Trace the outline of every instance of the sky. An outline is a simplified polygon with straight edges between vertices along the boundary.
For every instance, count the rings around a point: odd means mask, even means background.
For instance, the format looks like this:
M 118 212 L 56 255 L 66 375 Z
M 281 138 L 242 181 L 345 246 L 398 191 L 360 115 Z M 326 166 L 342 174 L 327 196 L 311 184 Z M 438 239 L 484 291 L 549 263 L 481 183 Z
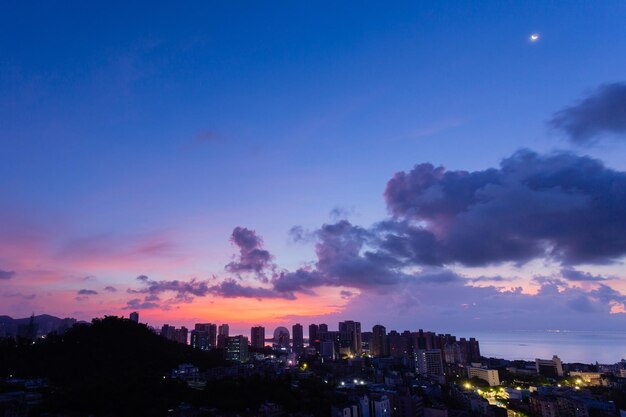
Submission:
M 44 313 L 81 319 L 139 311 L 141 320 L 150 324 L 230 323 L 234 330 L 247 331 L 252 324 L 283 325 L 360 320 L 365 328 L 381 322 L 389 329 L 528 329 L 621 330 L 626 324 L 626 78 L 626 5 L 622 2 L 396 2 L 392 5 L 360 2 L 190 2 L 182 3 L 2 2 L 0 14 L 0 313 L 17 317 Z

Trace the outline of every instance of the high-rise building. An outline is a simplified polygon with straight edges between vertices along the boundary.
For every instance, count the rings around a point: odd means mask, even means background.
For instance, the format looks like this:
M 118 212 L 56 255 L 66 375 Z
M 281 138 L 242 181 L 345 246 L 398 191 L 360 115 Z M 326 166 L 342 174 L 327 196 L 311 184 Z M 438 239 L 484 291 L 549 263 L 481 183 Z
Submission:
M 425 332 L 420 328 L 419 331 L 411 334 L 412 338 L 412 345 L 413 351 L 420 350 L 428 350 L 437 348 L 441 348 L 441 346 L 438 346 L 436 342 L 436 337 L 435 333 L 431 332 Z
M 188 342 L 188 330 L 186 327 L 182 326 L 181 328 L 177 330 L 176 335 L 176 341 L 182 344 L 187 344 Z
M 236 336 L 230 337 L 225 338 L 226 358 L 227 360 L 239 362 L 244 362 L 248 360 L 248 341 L 247 337 L 240 335 Z
M 338 357 L 341 351 L 341 335 L 339 331 L 322 331 L 320 325 L 320 331 L 318 335 L 320 342 L 320 354 L 322 354 L 322 346 L 323 342 L 329 342 L 333 344 L 333 349 L 334 353 L 333 356 Z
M 319 324 L 319 332 L 328 332 L 328 325 L 323 323 L 321 324 Z
M 339 322 L 339 330 L 341 337 L 342 347 L 348 347 L 351 353 L 359 356 L 362 352 L 361 343 L 362 345 L 361 334 L 361 327 L 360 322 L 356 322 L 351 320 L 346 320 L 348 321 Z
M 558 356 L 554 355 L 552 359 L 548 360 L 536 358 L 536 370 L 538 374 L 550 377 L 563 377 L 563 368 L 561 360 Z
M 383 356 L 387 356 L 387 339 L 386 328 L 381 325 L 375 325 L 372 330 L 372 338 L 370 342 L 370 355 L 376 357 Z
M 452 343 L 446 343 L 443 349 L 445 362 L 448 364 L 461 363 L 465 363 L 463 356 L 463 352 L 461 348 L 461 344 L 457 342 Z
M 444 368 L 443 364 L 442 353 L 440 349 L 435 349 L 425 350 L 419 349 L 414 353 L 416 368 L 416 372 L 421 375 L 444 375 Z
M 209 333 L 193 329 L 190 333 L 191 334 L 190 339 L 190 343 L 193 348 L 203 350 L 209 350 L 208 335 Z
M 467 343 L 467 358 L 468 362 L 480 362 L 481 358 L 479 343 L 475 338 L 471 337 Z
M 319 343 L 316 344 L 316 342 L 319 342 L 319 326 L 315 324 L 310 324 L 309 327 L 309 346 L 311 346 L 316 347 L 319 351 Z
M 301 324 L 297 323 L 292 326 L 293 352 L 299 355 L 304 354 L 304 346 L 303 327 Z
M 217 326 L 211 323 L 196 323 L 193 330 L 191 332 L 191 337 L 190 339 L 192 347 L 203 350 L 208 350 L 216 348 Z
M 209 349 L 213 349 L 217 347 L 217 325 L 209 322 L 205 329 L 207 331 L 208 335 L 208 339 Z
M 331 340 L 324 340 L 320 341 L 320 355 L 322 358 L 334 360 L 336 357 L 335 343 Z
M 370 354 L 370 346 L 372 338 L 372 332 L 363 331 L 361 335 L 361 339 L 362 343 L 361 345 L 363 354 Z
M 183 326 L 179 329 L 177 329 L 173 326 L 169 326 L 168 324 L 164 324 L 161 329 L 160 335 L 163 337 L 176 342 L 184 344 L 187 344 L 188 332 L 187 328 Z
M 388 333 L 389 354 L 393 357 L 401 358 L 402 357 L 406 357 L 411 355 L 413 350 L 412 347 L 412 337 L 410 331 L 404 331 L 403 333 L 399 333 L 395 330 Z
M 227 324 L 223 324 L 218 327 L 217 341 L 217 347 L 220 348 L 224 348 L 226 345 L 226 340 L 229 336 L 229 325 Z
M 129 316 L 129 319 L 134 322 L 137 323 L 139 322 L 139 313 L 135 311 L 133 312 L 131 312 Z
M 175 338 L 175 327 L 167 324 L 164 324 L 161 329 L 160 334 L 163 337 L 170 340 L 174 340 Z
M 262 326 L 251 327 L 251 347 L 258 349 L 261 349 L 265 347 L 265 328 Z

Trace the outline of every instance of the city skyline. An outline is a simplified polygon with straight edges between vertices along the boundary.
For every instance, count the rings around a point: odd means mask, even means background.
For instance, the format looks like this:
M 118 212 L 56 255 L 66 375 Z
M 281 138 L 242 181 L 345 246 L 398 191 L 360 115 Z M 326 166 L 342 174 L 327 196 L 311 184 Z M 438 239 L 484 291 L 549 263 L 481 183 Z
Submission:
M 192 327 L 196 323 L 230 324 L 232 330 L 300 324 L 335 323 L 357 318 L 365 329 L 380 323 L 391 329 L 494 330 L 623 330 L 626 325 L 626 158 L 626 105 L 624 4 L 611 1 L 593 5 L 521 4 L 396 4 L 385 9 L 356 3 L 281 6 L 198 3 L 175 10 L 156 4 L 148 17 L 143 7 L 114 4 L 107 9 L 91 4 L 31 8 L 20 4 L 0 5 L 0 144 L 5 156 L 0 171 L 0 315 L 23 317 L 43 313 L 83 320 L 138 311 L 142 322 Z

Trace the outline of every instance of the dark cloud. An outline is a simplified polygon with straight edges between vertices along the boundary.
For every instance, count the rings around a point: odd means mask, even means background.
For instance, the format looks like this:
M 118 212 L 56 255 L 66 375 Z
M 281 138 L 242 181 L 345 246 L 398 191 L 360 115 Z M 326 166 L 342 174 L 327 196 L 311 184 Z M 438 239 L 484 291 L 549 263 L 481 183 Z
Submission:
M 32 300 L 36 298 L 36 294 L 24 294 L 20 292 L 7 291 L 3 293 L 2 294 L 3 297 L 12 298 L 22 298 L 28 300 Z
M 607 304 L 616 303 L 621 304 L 625 311 L 626 309 L 626 296 L 617 291 L 605 284 L 599 284 L 597 288 L 589 292 L 588 296 L 593 298 L 597 300 L 602 303 Z
M 275 273 L 271 281 L 275 290 L 282 292 L 314 294 L 314 289 L 323 286 L 347 287 L 384 292 L 389 288 L 408 282 L 445 284 L 457 281 L 457 276 L 444 268 L 458 266 L 487 266 L 510 262 L 520 265 L 535 259 L 548 259 L 563 264 L 563 278 L 572 281 L 603 281 L 605 278 L 574 270 L 571 265 L 612 263 L 626 254 L 626 173 L 610 169 L 597 160 L 568 153 L 538 154 L 525 149 L 503 160 L 500 167 L 475 172 L 451 171 L 428 164 L 417 165 L 412 171 L 397 173 L 387 184 L 385 198 L 392 217 L 366 229 L 356 226 L 345 220 L 325 225 L 309 235 L 314 236 L 317 261 L 309 267 Z M 504 282 L 510 279 L 499 276 L 463 278 L 464 285 L 480 282 Z M 566 285 L 565 280 L 548 277 L 537 283 Z
M 145 275 L 140 275 L 136 277 L 136 280 L 144 282 L 147 282 L 149 279 L 149 277 Z
M 572 142 L 580 144 L 589 143 L 604 134 L 626 134 L 626 83 L 613 83 L 603 85 L 573 106 L 566 107 L 555 113 L 549 122 L 550 126 L 564 132 Z
M 283 272 L 276 276 L 272 282 L 273 286 L 277 291 L 289 293 L 298 292 L 305 293 L 311 295 L 315 293 L 310 288 L 318 287 L 327 284 L 323 276 L 318 272 L 300 268 L 293 272 Z
M 572 268 L 561 268 L 561 276 L 569 281 L 581 281 L 592 282 L 605 281 L 610 278 L 598 275 L 594 275 L 587 272 L 583 272 Z
M 504 277 L 497 275 L 495 276 L 481 276 L 472 278 L 468 278 L 468 282 L 469 281 L 473 283 L 484 282 L 508 282 L 514 280 L 511 278 Z
M 273 288 L 243 286 L 238 282 L 233 279 L 226 279 L 216 285 L 209 280 L 202 280 L 192 279 L 188 281 L 173 280 L 155 281 L 150 279 L 142 281 L 146 287 L 137 289 L 128 289 L 127 292 L 131 294 L 146 294 L 143 300 L 144 303 L 153 303 L 161 301 L 160 294 L 168 293 L 172 293 L 173 297 L 164 302 L 168 304 L 187 303 L 192 302 L 195 297 L 204 297 L 209 295 L 213 295 L 226 298 L 235 298 L 239 297 L 248 298 L 272 298 L 295 299 L 295 297 L 290 291 L 279 291 Z M 161 304 L 162 309 L 165 304 Z
M 176 300 L 181 301 L 188 302 L 194 297 L 202 297 L 208 295 L 210 292 L 208 281 L 193 279 L 188 281 L 172 280 L 154 281 L 150 280 L 144 281 L 147 287 L 139 290 L 135 290 L 136 293 L 144 293 L 156 295 L 166 292 L 173 292 Z
M 568 286 L 568 281 L 558 278 L 553 277 L 555 276 L 533 276 L 532 281 L 542 286 L 549 285 L 555 288 L 560 288 L 558 287 L 564 288 Z
M 13 278 L 16 274 L 16 272 L 14 271 L 10 271 L 0 270 L 0 279 L 8 279 L 6 280 Z
M 341 290 L 340 293 L 341 298 L 347 300 L 348 300 L 357 295 L 357 294 L 351 291 L 345 290 Z
M 230 238 L 231 242 L 239 248 L 239 255 L 237 260 L 226 265 L 225 269 L 230 272 L 238 274 L 243 273 L 253 273 L 257 277 L 263 281 L 268 281 L 265 272 L 274 268 L 272 261 L 272 257 L 269 252 L 263 248 L 263 240 L 258 236 L 254 230 L 240 227 L 236 227 L 233 231 Z
M 240 297 L 247 298 L 255 298 L 259 299 L 266 298 L 280 298 L 292 300 L 296 298 L 295 297 L 292 292 L 280 291 L 270 288 L 254 287 L 242 286 L 236 281 L 231 279 L 227 279 L 217 285 L 210 287 L 210 291 L 212 294 L 227 298 L 236 298 Z
M 431 271 L 421 272 L 415 275 L 415 282 L 419 283 L 438 284 L 444 284 L 457 283 L 461 282 L 465 283 L 466 279 L 460 276 L 454 272 L 449 270 L 437 270 Z
M 137 298 L 127 301 L 127 306 L 123 309 L 133 310 L 148 309 L 159 308 L 160 306 L 158 303 L 142 301 L 141 299 Z
M 317 231 L 316 236 L 318 240 L 315 246 L 317 261 L 313 269 L 301 268 L 293 272 L 282 272 L 274 276 L 272 283 L 277 291 L 300 292 L 312 294 L 312 288 L 323 286 L 347 286 L 359 288 L 389 286 L 398 283 L 406 277 L 398 268 L 402 265 L 395 259 L 387 256 L 383 253 L 366 250 L 366 244 L 374 237 L 370 231 L 353 225 L 345 219 L 337 223 L 324 225 Z
M 110 292 L 112 293 L 117 291 L 117 289 L 115 287 L 111 286 L 106 286 L 104 289 L 105 291 Z
M 457 264 L 480 266 L 509 262 L 523 263 L 536 258 L 548 257 L 566 264 L 599 263 L 612 262 L 626 253 L 626 173 L 607 168 L 600 161 L 567 153 L 541 155 L 524 149 L 502 161 L 500 168 L 474 172 L 450 171 L 428 164 L 417 165 L 412 171 L 397 173 L 388 183 L 384 196 L 394 220 L 381 223 L 377 230 L 382 236 L 382 249 L 405 262 L 436 265 Z
M 86 289 L 82 289 L 77 292 L 78 295 L 97 295 L 98 293 L 97 291 Z

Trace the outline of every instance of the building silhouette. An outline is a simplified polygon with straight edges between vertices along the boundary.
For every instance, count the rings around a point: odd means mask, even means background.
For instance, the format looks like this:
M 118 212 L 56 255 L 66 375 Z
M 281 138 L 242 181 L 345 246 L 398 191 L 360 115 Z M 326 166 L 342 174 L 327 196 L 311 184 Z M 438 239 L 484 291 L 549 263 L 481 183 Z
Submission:
M 210 323 L 196 323 L 193 330 L 191 331 L 190 342 L 192 347 L 202 350 L 208 350 L 216 348 L 216 341 L 217 325 Z
M 350 320 L 339 322 L 340 343 L 341 353 L 359 355 L 362 353 L 361 326 L 360 322 L 357 322 Z
M 372 337 L 370 341 L 370 355 L 376 357 L 384 357 L 388 355 L 387 344 L 387 339 L 386 328 L 381 325 L 375 325 L 372 330 Z
M 226 340 L 229 336 L 229 325 L 227 324 L 223 324 L 218 327 L 217 341 L 217 347 L 220 348 L 224 348 L 226 345 Z
M 297 323 L 292 326 L 292 339 L 293 341 L 292 346 L 292 350 L 298 355 L 304 354 L 304 346 L 303 327 L 301 324 Z
M 265 328 L 262 326 L 251 327 L 251 347 L 258 349 L 261 349 L 265 347 Z

